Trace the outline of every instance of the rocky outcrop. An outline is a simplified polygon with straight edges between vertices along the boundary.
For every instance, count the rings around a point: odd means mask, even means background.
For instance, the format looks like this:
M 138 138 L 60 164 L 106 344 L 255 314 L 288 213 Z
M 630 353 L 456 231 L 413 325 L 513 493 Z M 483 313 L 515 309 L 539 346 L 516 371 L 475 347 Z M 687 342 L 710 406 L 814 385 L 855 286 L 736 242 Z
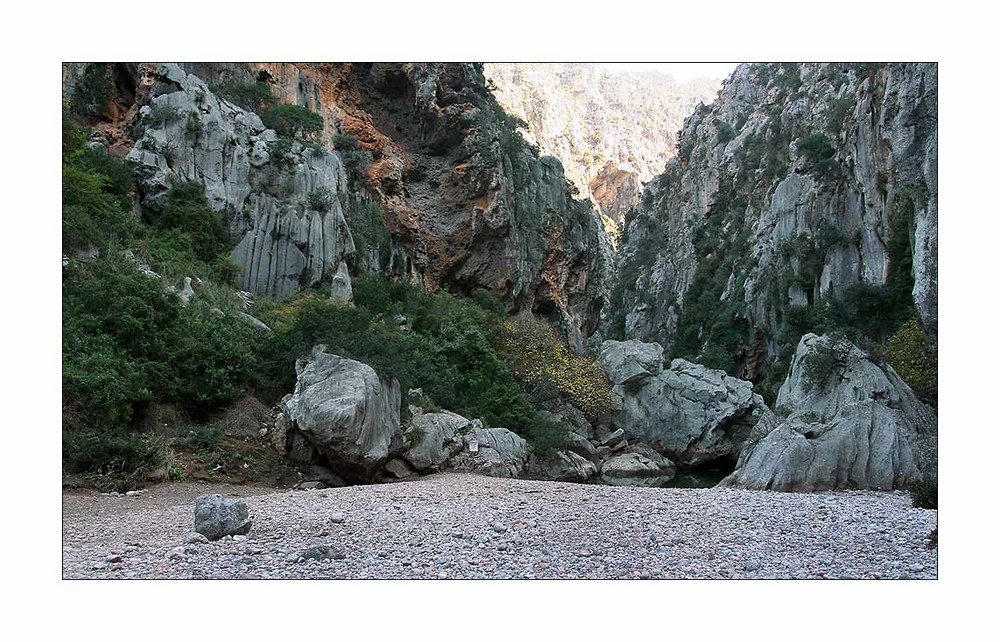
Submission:
M 414 413 L 404 434 L 409 445 L 403 457 L 415 470 L 422 471 L 436 469 L 462 450 L 464 445 L 463 436 L 475 427 L 481 427 L 481 421 L 474 427 L 473 422 L 455 413 L 445 411 L 428 413 Z M 415 408 L 411 406 L 411 412 Z
M 768 417 L 755 427 L 753 436 L 741 454 L 736 471 L 722 482 L 724 486 L 785 491 L 811 491 L 852 488 L 887 490 L 906 487 L 910 482 L 937 475 L 936 418 L 933 412 L 921 403 L 889 365 L 879 367 L 867 359 L 863 352 L 844 340 L 807 334 L 799 343 L 791 370 L 779 393 L 778 408 L 790 412 L 784 420 Z
M 241 267 L 238 280 L 243 290 L 277 296 L 331 280 L 342 260 L 354 252 L 354 243 L 346 221 L 342 204 L 348 181 L 340 157 L 317 146 L 306 146 L 297 140 L 283 146 L 274 131 L 264 127 L 259 116 L 216 96 L 202 79 L 184 72 L 177 65 L 163 64 L 155 70 L 147 104 L 138 111 L 141 134 L 127 158 L 136 163 L 144 197 L 153 200 L 181 181 L 195 181 L 203 185 L 210 207 L 225 215 L 236 242 L 231 256 Z
M 327 353 L 324 345 L 315 347 L 310 357 L 296 362 L 297 381 L 294 393 L 283 402 L 284 444 L 294 444 L 296 435 L 300 436 L 337 475 L 350 482 L 366 482 L 375 479 L 389 458 L 402 452 L 403 442 L 400 427 L 400 391 L 396 380 L 384 382 L 372 368 L 362 363 Z
M 619 486 L 639 486 L 660 487 L 669 482 L 675 476 L 675 467 L 671 462 L 654 451 L 639 452 L 635 451 L 626 452 L 613 456 L 602 463 L 600 470 L 600 479 L 604 484 Z
M 598 471 L 594 463 L 582 456 L 569 450 L 557 450 L 549 453 L 534 455 L 530 458 L 528 470 L 531 476 L 547 480 L 573 482 L 585 482 L 596 476 Z
M 250 531 L 252 524 L 246 502 L 241 499 L 230 499 L 218 494 L 200 496 L 196 498 L 194 510 L 194 531 L 202 535 L 209 540 L 216 540 L 228 535 L 245 535 Z
M 599 363 L 613 385 L 617 386 L 635 383 L 649 377 L 659 375 L 662 370 L 663 362 L 663 348 L 658 343 L 652 342 L 608 340 L 602 343 L 599 354 Z
M 423 283 L 431 292 L 444 287 L 461 296 L 483 287 L 500 297 L 512 311 L 529 310 L 557 322 L 579 350 L 597 326 L 609 276 L 610 243 L 587 202 L 574 200 L 558 160 L 540 155 L 523 141 L 488 89 L 479 64 L 374 64 L 190 63 L 183 66 L 165 65 L 155 74 L 150 109 L 162 103 L 181 109 L 181 120 L 148 126 L 133 155 L 150 171 L 148 190 L 162 189 L 172 176 L 203 181 L 214 208 L 231 210 L 232 226 L 241 240 L 233 257 L 244 265 L 243 289 L 280 294 L 300 286 L 329 282 L 340 261 L 358 251 L 353 264 Z M 313 147 L 296 143 L 272 159 L 273 138 L 254 115 L 216 98 L 198 79 L 266 82 L 280 101 L 305 107 L 323 116 L 323 127 Z M 351 151 L 350 173 L 359 180 L 358 188 L 378 204 L 372 220 L 359 225 L 386 230 L 385 247 L 368 238 L 358 250 L 341 219 L 360 215 L 344 196 L 347 178 L 339 153 L 326 151 L 335 134 L 356 138 L 358 148 Z M 216 185 L 224 170 L 226 188 Z
M 726 82 L 712 106 L 699 108 L 684 123 L 678 155 L 661 175 L 647 185 L 641 201 L 628 218 L 620 249 L 619 266 L 606 326 L 609 337 L 655 338 L 673 355 L 719 365 L 743 379 L 764 380 L 779 353 L 779 336 L 793 306 L 810 306 L 860 283 L 909 291 L 930 344 L 936 337 L 937 115 L 937 68 L 935 64 L 755 64 L 740 66 Z
M 594 64 L 524 63 L 491 63 L 484 66 L 485 74 L 495 87 L 494 92 L 503 108 L 527 123 L 525 136 L 545 153 L 559 158 L 565 167 L 567 176 L 579 189 L 582 197 L 594 198 L 601 212 L 619 226 L 626 212 L 638 202 L 641 185 L 663 171 L 667 161 L 676 154 L 676 133 L 699 102 L 712 102 L 719 88 L 719 81 L 702 79 L 683 84 L 660 72 L 616 73 Z
M 472 472 L 497 477 L 520 477 L 524 473 L 529 455 L 527 443 L 523 438 L 504 428 L 478 428 L 463 436 L 464 448 L 449 461 L 448 467 L 453 470 Z
M 686 466 L 699 466 L 718 459 L 735 458 L 740 452 L 744 441 L 766 407 L 761 397 L 753 392 L 751 383 L 727 375 L 724 371 L 711 369 L 680 359 L 673 360 L 667 370 L 662 367 L 662 347 L 634 340 L 623 342 L 608 340 L 601 345 L 600 361 L 614 384 L 613 390 L 623 399 L 619 422 L 629 441 L 641 441 L 676 463 Z

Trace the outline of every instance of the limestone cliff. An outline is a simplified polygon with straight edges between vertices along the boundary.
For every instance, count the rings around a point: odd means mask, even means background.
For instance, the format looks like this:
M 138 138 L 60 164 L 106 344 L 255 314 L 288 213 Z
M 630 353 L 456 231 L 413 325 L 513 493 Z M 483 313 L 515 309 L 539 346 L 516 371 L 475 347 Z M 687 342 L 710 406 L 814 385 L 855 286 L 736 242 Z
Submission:
M 500 103 L 506 110 L 527 123 L 525 136 L 545 153 L 559 158 L 565 164 L 567 177 L 575 184 L 583 198 L 592 198 L 615 229 L 621 224 L 627 211 L 638 202 L 642 184 L 662 172 L 668 160 L 676 154 L 676 135 L 684 120 L 700 102 L 708 103 L 715 99 L 720 82 L 702 78 L 681 85 L 669 76 L 657 72 L 615 73 L 593 64 L 529 63 L 493 63 L 485 65 L 484 70 Z
M 212 207 L 229 214 L 231 230 L 238 240 L 232 256 L 242 265 L 241 283 L 248 290 L 276 294 L 329 282 L 341 261 L 422 282 L 430 291 L 445 287 L 460 295 L 483 287 L 499 296 L 512 312 L 528 310 L 558 323 L 580 349 L 583 338 L 595 331 L 605 296 L 611 248 L 588 202 L 574 199 L 559 160 L 541 156 L 515 132 L 515 125 L 490 94 L 479 64 L 390 64 L 188 63 L 181 65 L 131 64 L 112 71 L 134 89 L 111 102 L 121 107 L 100 114 L 95 125 L 144 169 L 143 198 L 154 198 L 179 180 L 203 182 Z M 225 81 L 265 84 L 280 102 L 303 106 L 323 117 L 322 130 L 309 142 L 282 143 L 255 113 L 218 96 L 213 88 Z M 355 245 L 359 203 L 378 219 L 367 223 L 387 231 L 390 242 L 375 248 Z M 357 138 L 353 164 L 333 143 L 334 136 Z M 63 79 L 67 86 L 81 76 L 81 66 L 66 65 Z
M 608 336 L 656 338 L 668 349 L 704 361 L 725 362 L 736 376 L 757 381 L 771 368 L 779 351 L 778 335 L 820 301 L 860 283 L 909 288 L 918 317 L 932 346 L 936 346 L 937 306 L 937 69 L 935 64 L 755 64 L 740 66 L 724 84 L 716 103 L 699 109 L 685 121 L 677 158 L 646 187 L 640 203 L 627 217 L 607 326 Z

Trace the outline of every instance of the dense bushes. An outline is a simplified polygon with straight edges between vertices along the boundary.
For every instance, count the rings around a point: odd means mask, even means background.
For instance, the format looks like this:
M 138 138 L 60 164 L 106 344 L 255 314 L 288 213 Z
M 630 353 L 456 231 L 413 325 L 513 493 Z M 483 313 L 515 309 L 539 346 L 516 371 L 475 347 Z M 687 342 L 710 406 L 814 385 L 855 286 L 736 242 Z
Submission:
M 212 262 L 229 249 L 228 231 L 219 214 L 209 206 L 201 185 L 194 182 L 176 183 L 162 200 L 149 204 L 144 211 L 144 216 L 155 230 L 175 230 L 188 237 L 195 257 L 201 261 Z
M 355 283 L 355 307 L 339 306 L 316 295 L 302 296 L 263 315 L 275 330 L 265 344 L 258 369 L 260 394 L 268 401 L 274 401 L 294 386 L 294 360 L 306 354 L 316 344 L 325 343 L 330 351 L 369 364 L 383 377 L 397 377 L 403 389 L 420 388 L 437 405 L 468 416 L 482 417 L 487 423 L 515 429 L 534 413 L 507 367 L 495 350 L 491 340 L 495 321 L 491 312 L 470 301 L 457 299 L 446 293 L 426 294 L 411 286 L 374 279 L 361 279 Z M 412 330 L 399 327 L 394 318 L 404 314 Z

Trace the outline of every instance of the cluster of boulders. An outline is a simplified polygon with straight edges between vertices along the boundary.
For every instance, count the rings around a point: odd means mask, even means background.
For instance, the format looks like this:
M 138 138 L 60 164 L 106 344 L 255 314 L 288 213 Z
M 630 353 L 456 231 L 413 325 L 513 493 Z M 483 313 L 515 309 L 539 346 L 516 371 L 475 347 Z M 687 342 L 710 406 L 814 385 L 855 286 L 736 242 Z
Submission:
M 401 417 L 402 397 L 398 382 L 381 378 L 369 365 L 329 353 L 322 344 L 296 363 L 298 378 L 294 392 L 282 400 L 269 436 L 273 447 L 306 470 L 307 485 L 313 488 L 405 478 L 442 471 L 466 471 L 489 475 L 625 485 L 664 486 L 679 471 L 724 461 L 732 472 L 722 484 L 744 488 L 801 491 L 850 488 L 899 489 L 927 475 L 936 475 L 936 415 L 920 402 L 889 365 L 878 366 L 852 345 L 833 376 L 818 384 L 806 374 L 809 355 L 834 339 L 806 335 L 799 346 L 788 377 L 779 394 L 776 414 L 753 392 L 752 384 L 680 358 L 664 364 L 663 349 L 657 343 L 605 341 L 598 358 L 621 404 L 612 415 L 591 424 L 576 407 L 560 401 L 543 411 L 544 419 L 564 427 L 565 435 L 559 448 L 537 449 L 508 428 L 483 426 L 483 421 L 432 408 L 419 389 L 408 391 L 405 415 Z

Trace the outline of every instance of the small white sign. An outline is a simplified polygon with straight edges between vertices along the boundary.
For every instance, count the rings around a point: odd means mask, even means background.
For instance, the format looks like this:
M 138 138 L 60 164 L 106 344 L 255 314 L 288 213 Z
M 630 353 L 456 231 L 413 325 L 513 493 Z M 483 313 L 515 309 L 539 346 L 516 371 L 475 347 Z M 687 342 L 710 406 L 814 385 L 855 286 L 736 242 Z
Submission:
M 477 440 L 470 440 L 469 443 L 469 448 L 470 452 L 475 453 L 477 453 L 479 449 L 479 444 Z

